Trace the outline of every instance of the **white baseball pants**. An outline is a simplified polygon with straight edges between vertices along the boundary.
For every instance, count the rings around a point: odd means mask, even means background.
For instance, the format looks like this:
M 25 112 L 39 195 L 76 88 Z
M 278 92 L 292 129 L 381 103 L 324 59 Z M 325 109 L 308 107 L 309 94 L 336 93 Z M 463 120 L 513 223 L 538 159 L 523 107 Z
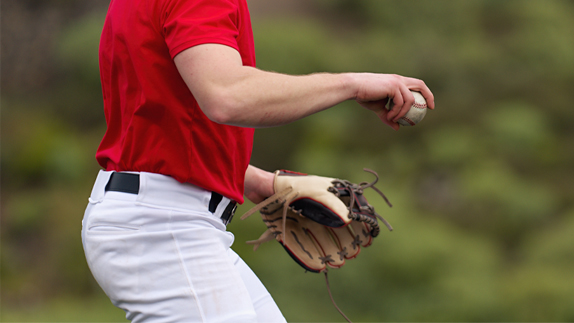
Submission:
M 211 193 L 195 186 L 178 182 L 170 177 L 149 173 L 140 173 L 139 193 L 135 194 L 104 190 L 112 172 L 100 171 L 90 197 L 83 221 L 82 240 L 88 264 L 96 280 L 114 304 L 126 312 L 126 318 L 134 322 L 286 322 L 271 296 L 253 272 L 231 248 L 234 238 L 233 234 L 227 231 L 220 217 L 229 200 L 224 197 L 214 213 L 209 212 L 208 207 Z

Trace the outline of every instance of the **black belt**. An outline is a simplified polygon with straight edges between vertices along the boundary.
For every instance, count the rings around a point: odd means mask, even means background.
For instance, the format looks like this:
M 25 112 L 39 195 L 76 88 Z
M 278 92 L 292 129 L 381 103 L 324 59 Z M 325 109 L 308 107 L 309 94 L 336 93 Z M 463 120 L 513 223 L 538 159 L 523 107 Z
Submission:
M 135 194 L 139 194 L 139 174 L 112 172 L 104 191 L 114 191 Z M 223 223 L 227 225 L 231 220 L 235 212 L 237 206 L 235 201 L 230 201 L 230 202 L 225 209 L 221 217 Z M 209 211 L 213 214 L 224 197 L 220 194 L 212 191 L 209 206 Z

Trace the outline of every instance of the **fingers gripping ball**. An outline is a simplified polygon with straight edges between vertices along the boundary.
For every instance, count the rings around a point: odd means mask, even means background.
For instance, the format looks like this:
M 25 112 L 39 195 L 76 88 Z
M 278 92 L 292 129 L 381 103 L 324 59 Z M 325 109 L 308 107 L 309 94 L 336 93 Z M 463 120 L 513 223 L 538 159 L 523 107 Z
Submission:
M 426 100 L 420 92 L 411 91 L 415 99 L 415 101 L 408 112 L 400 119 L 398 121 L 399 124 L 403 126 L 413 126 L 419 123 L 424 118 L 426 114 L 428 109 Z M 393 101 L 391 100 L 388 106 L 388 110 L 392 109 L 394 105 Z
M 391 231 L 392 229 L 389 224 L 377 214 L 363 195 L 363 189 L 370 187 L 374 189 L 386 199 L 382 193 L 373 186 L 379 178 L 372 183 L 354 184 L 348 181 L 284 171 L 278 171 L 275 175 L 275 188 L 277 193 L 259 204 L 242 216 L 242 220 L 259 210 L 268 229 L 258 240 L 249 241 L 256 250 L 261 243 L 275 239 L 280 242 L 289 255 L 300 265 L 308 271 L 317 272 L 325 271 L 327 267 L 338 268 L 345 264 L 345 260 L 354 258 L 360 253 L 360 248 L 369 246 L 380 231 L 377 219 L 381 219 Z

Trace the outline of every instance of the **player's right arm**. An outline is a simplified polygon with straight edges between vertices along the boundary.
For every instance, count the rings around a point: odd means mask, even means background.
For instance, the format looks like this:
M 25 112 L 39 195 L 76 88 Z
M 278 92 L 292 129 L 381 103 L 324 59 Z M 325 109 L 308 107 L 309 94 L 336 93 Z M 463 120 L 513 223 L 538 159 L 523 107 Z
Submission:
M 414 100 L 409 90 L 422 92 L 431 110 L 434 106 L 433 95 L 423 81 L 397 75 L 365 73 L 344 73 L 338 74 L 320 73 L 300 76 L 296 76 L 264 71 L 248 66 L 243 66 L 239 53 L 233 48 L 217 44 L 203 44 L 186 49 L 175 57 L 174 61 L 181 75 L 204 113 L 213 121 L 224 124 L 249 127 L 266 127 L 286 124 L 331 107 L 346 100 L 353 99 L 366 108 L 375 112 L 383 122 L 397 130 L 399 126 L 394 122 L 407 113 Z M 389 113 L 384 107 L 388 99 L 392 99 L 396 105 Z

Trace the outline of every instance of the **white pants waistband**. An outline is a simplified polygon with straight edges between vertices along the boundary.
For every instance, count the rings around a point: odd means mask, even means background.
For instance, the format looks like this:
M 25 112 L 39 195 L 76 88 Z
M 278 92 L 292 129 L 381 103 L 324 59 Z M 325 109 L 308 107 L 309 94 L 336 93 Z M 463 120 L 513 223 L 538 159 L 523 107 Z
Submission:
M 181 183 L 169 176 L 159 174 L 144 172 L 128 172 L 130 173 L 139 174 L 139 194 L 115 192 L 106 192 L 117 194 L 126 194 L 126 198 L 134 199 L 135 202 L 142 205 L 155 206 L 165 208 L 187 210 L 205 212 L 209 209 L 209 203 L 212 196 L 211 192 L 189 183 Z M 97 177 L 89 199 L 90 203 L 98 203 L 102 201 L 106 193 L 105 188 L 113 171 L 108 171 L 100 170 Z M 220 218 L 226 207 L 232 201 L 224 196 L 214 212 L 214 216 Z

